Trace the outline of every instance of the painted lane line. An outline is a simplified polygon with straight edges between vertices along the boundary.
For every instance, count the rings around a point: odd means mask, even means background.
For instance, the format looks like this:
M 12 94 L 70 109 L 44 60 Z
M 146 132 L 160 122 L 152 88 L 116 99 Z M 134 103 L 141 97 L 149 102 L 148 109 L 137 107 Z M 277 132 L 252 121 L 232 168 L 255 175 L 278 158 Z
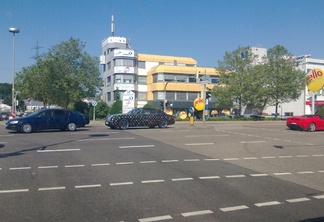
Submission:
M 18 189 L 14 190 L 0 190 L 0 193 L 14 193 L 23 192 L 27 192 L 30 190 L 28 189 Z
M 178 181 L 186 181 L 195 180 L 192 178 L 173 178 L 175 179 L 170 179 L 175 182 Z
M 224 177 L 229 178 L 242 178 L 247 176 L 245 175 L 227 175 Z
M 227 161 L 239 160 L 239 158 L 226 158 L 222 160 Z
M 314 157 L 323 157 L 324 155 L 324 154 L 321 154 L 317 155 L 311 155 Z
M 274 173 L 274 175 L 279 176 L 285 175 L 289 175 L 293 174 L 289 172 L 286 172 L 282 173 Z
M 315 197 L 313 198 L 320 199 L 324 199 L 324 195 L 317 195 L 312 197 Z
M 162 163 L 166 163 L 179 162 L 179 160 L 162 160 Z
M 204 159 L 204 161 L 219 161 L 221 159 Z
M 219 134 L 215 135 L 189 135 L 184 137 L 192 138 L 199 137 L 199 138 L 204 137 L 213 137 L 218 136 L 218 137 L 222 136 L 220 137 L 226 136 L 230 136 L 227 134 Z
M 66 168 L 74 168 L 81 167 L 85 167 L 85 165 L 65 165 Z
M 90 135 L 99 135 L 97 134 L 104 135 L 102 134 L 109 136 L 107 135 L 113 134 L 117 134 L 120 132 L 112 132 L 106 133 L 108 132 L 91 132 L 93 133 L 87 132 L 71 132 L 71 134 L 75 134 Z
M 3 169 L 1 168 L 0 168 L 1 171 Z
M 296 157 L 301 158 L 305 157 L 309 157 L 309 155 L 296 155 Z
M 197 216 L 201 215 L 212 214 L 213 214 L 213 211 L 209 210 L 204 210 L 200 211 L 196 211 L 183 213 L 180 214 L 184 217 Z
M 263 143 L 267 141 L 242 141 L 239 143 L 246 144 L 259 143 Z
M 79 185 L 75 186 L 76 189 L 85 188 L 92 188 L 101 187 L 101 184 L 94 184 L 90 185 Z
M 213 179 L 218 179 L 221 177 L 217 176 L 206 176 L 202 177 L 200 177 L 198 178 L 202 180 Z
M 135 146 L 119 146 L 118 148 L 122 149 L 133 148 L 146 148 L 155 147 L 155 145 L 139 145 Z
M 56 150 L 38 150 L 36 151 L 40 153 L 53 152 L 67 152 L 76 151 L 80 151 L 80 149 L 58 149 Z
M 188 144 L 184 144 L 187 146 L 196 146 L 209 145 L 213 145 L 216 143 L 190 143 Z
M 296 198 L 294 199 L 287 199 L 286 201 L 290 203 L 295 203 L 307 201 L 311 201 L 310 200 L 309 198 Z
M 66 188 L 63 186 L 61 187 L 49 187 L 39 188 L 38 191 L 44 191 L 59 190 L 63 190 Z
M 9 170 L 27 170 L 32 168 L 30 167 L 12 167 L 14 168 L 9 168 Z
M 133 162 L 120 162 L 116 163 L 116 165 L 130 165 L 135 163 Z
M 255 177 L 270 176 L 267 174 L 250 174 L 250 176 Z
M 148 180 L 144 181 L 142 181 L 140 182 L 144 184 L 149 183 L 162 183 L 166 181 L 163 180 Z
M 97 164 L 91 164 L 91 166 L 108 166 L 111 164 L 109 163 L 101 163 Z
M 320 173 L 324 173 L 324 170 L 319 170 L 321 171 L 317 171 Z
M 259 158 L 257 157 L 247 157 L 242 159 L 246 160 L 254 160 Z
M 313 174 L 315 172 L 311 171 L 304 171 L 300 172 L 297 172 L 297 174 Z
M 277 201 L 272 201 L 268 202 L 259 203 L 253 204 L 258 207 L 271 206 L 276 205 L 280 205 L 281 203 Z
M 133 182 L 121 182 L 119 183 L 110 183 L 110 186 L 114 186 L 127 185 L 133 185 Z
M 309 145 L 312 146 L 316 144 L 309 143 L 305 143 L 305 145 Z
M 141 164 L 156 163 L 158 162 L 156 161 L 140 161 Z
M 226 212 L 235 211 L 239 210 L 248 209 L 249 207 L 245 205 L 239 205 L 241 206 L 228 207 L 224 208 L 220 208 L 221 211 Z
M 135 139 L 135 137 L 126 137 L 124 138 L 105 138 L 97 139 L 99 138 L 95 139 L 85 139 L 75 140 L 80 142 L 85 141 L 100 141 L 115 140 L 128 140 Z
M 170 215 L 163 215 L 165 216 L 160 216 L 147 218 L 143 218 L 139 219 L 139 222 L 150 222 L 159 221 L 173 219 Z
M 279 156 L 279 158 L 292 158 L 292 156 Z
M 58 168 L 58 166 L 40 166 L 37 168 L 42 169 L 47 169 Z
M 267 156 L 265 157 L 260 157 L 263 159 L 273 159 L 277 157 L 272 156 Z
M 200 159 L 184 159 L 184 162 L 196 162 L 200 161 Z

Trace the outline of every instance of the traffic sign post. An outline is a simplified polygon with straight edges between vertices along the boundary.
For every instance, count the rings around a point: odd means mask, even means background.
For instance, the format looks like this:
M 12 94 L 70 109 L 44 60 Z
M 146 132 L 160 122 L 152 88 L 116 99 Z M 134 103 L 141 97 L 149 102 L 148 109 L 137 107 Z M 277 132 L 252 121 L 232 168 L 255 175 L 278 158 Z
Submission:
M 97 104 L 97 101 L 92 101 L 92 106 L 94 107 L 93 114 L 93 122 L 95 122 L 95 108 Z

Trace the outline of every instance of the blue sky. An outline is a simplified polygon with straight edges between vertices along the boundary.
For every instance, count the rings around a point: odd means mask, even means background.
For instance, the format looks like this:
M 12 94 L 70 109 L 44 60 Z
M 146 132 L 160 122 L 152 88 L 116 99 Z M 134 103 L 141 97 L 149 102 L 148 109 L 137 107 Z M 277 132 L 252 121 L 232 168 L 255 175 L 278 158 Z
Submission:
M 20 33 L 15 36 L 15 71 L 19 71 L 24 67 L 34 64 L 35 48 L 38 40 L 39 53 L 45 53 L 51 47 L 72 37 L 77 38 L 86 43 L 85 51 L 92 56 L 99 56 L 101 52 L 101 41 L 111 35 L 110 27 L 111 15 L 115 17 L 115 36 L 122 36 L 130 39 L 132 48 L 139 53 L 192 57 L 198 62 L 198 66 L 209 67 L 217 67 L 217 61 L 223 59 L 225 51 L 232 51 L 241 46 L 254 46 L 259 45 L 266 48 L 270 48 L 279 45 L 286 47 L 292 54 L 297 55 L 311 54 L 313 58 L 324 59 L 324 0 L 177 0 L 33 0 L 0 0 L 0 82 L 12 83 L 12 45 L 13 35 L 7 30 L 11 27 L 20 28 Z

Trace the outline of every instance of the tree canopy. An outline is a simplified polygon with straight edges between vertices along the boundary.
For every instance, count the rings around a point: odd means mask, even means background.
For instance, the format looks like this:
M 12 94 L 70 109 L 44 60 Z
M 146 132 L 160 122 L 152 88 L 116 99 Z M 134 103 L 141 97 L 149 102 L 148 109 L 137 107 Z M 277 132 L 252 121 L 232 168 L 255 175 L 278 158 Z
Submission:
M 259 58 L 251 52 L 250 47 L 239 47 L 234 51 L 225 53 L 223 60 L 219 61 L 219 66 L 217 70 L 220 74 L 220 85 L 213 88 L 213 93 L 216 100 L 216 106 L 221 106 L 228 105 L 227 108 L 234 107 L 238 108 L 238 113 L 242 114 L 242 107 L 250 107 L 257 108 L 261 111 L 267 106 L 276 106 L 276 114 L 279 104 L 296 100 L 300 97 L 302 91 L 306 84 L 306 80 L 305 73 L 297 68 L 297 64 L 291 59 L 291 55 L 285 47 L 278 45 L 268 50 L 266 58 Z
M 84 51 L 85 44 L 78 39 L 71 38 L 67 41 L 64 41 L 57 45 L 55 45 L 51 48 L 43 55 L 37 57 L 35 65 L 30 66 L 23 68 L 23 70 L 17 74 L 16 80 L 17 84 L 17 89 L 21 92 L 20 96 L 24 98 L 32 98 L 43 101 L 44 106 L 54 104 L 58 105 L 65 108 L 85 97 L 94 97 L 102 85 L 99 68 L 99 59 L 96 57 L 92 57 Z

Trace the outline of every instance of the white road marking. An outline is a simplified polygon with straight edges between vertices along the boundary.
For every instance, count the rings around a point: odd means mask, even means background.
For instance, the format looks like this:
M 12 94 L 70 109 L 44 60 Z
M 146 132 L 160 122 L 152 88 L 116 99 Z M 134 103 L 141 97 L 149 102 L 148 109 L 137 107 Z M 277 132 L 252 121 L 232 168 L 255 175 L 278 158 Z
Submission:
M 272 159 L 277 157 L 271 156 L 267 156 L 265 157 L 260 157 L 263 159 Z
M 135 163 L 133 162 L 120 162 L 116 163 L 116 165 L 130 165 Z
M 120 149 L 135 148 L 146 148 L 155 147 L 155 145 L 138 145 L 136 146 L 119 146 Z
M 241 206 L 228 207 L 224 208 L 220 208 L 221 211 L 226 212 L 239 210 L 248 209 L 249 207 L 245 205 L 239 205 Z
M 219 159 L 204 159 L 204 161 L 217 161 L 221 159 Z
M 274 173 L 274 175 L 278 176 L 285 175 L 289 175 L 293 174 L 289 172 L 286 172 L 282 173 Z
M 222 160 L 227 161 L 239 160 L 239 158 L 226 158 Z
M 317 171 L 320 173 L 324 173 L 324 170 L 319 170 L 321 171 Z
M 227 175 L 224 177 L 229 178 L 242 178 L 247 176 L 245 175 Z
M 133 182 L 121 182 L 119 183 L 110 183 L 110 186 L 114 186 L 125 185 L 133 185 Z
M 270 202 L 257 203 L 254 205 L 258 207 L 271 206 L 276 205 L 280 205 L 281 203 L 277 201 L 270 201 Z
M 324 154 L 321 154 L 317 155 L 311 155 L 314 157 L 323 157 L 324 155 Z
M 159 216 L 155 217 L 145 218 L 139 219 L 139 222 L 147 222 L 160 221 L 164 220 L 173 219 L 170 215 L 165 215 L 163 216 Z
M 184 145 L 191 146 L 196 146 L 209 145 L 213 145 L 216 143 L 189 143 Z
M 210 135 L 189 135 L 184 137 L 187 137 L 191 138 L 200 137 L 198 138 L 205 137 L 213 137 L 218 136 L 218 137 L 222 136 L 220 137 L 226 136 L 230 136 L 227 134 L 214 134 Z
M 297 155 L 295 156 L 299 158 L 304 157 L 309 157 L 309 155 Z
M 90 185 L 79 185 L 75 186 L 76 189 L 81 188 L 90 188 L 101 187 L 101 184 L 94 184 Z
M 204 180 L 211 179 L 217 179 L 221 177 L 218 176 L 206 176 L 202 177 L 200 177 L 198 178 Z
M 297 172 L 297 174 L 313 174 L 315 172 L 311 171 L 304 171 L 300 172 Z
M 259 158 L 257 157 L 247 157 L 242 159 L 246 160 L 254 160 Z
M 290 199 L 286 200 L 287 202 L 292 203 L 302 202 L 306 201 L 310 201 L 310 199 L 308 198 L 297 198 L 293 199 Z
M 144 184 L 149 183 L 161 183 L 166 181 L 163 180 L 148 180 L 144 181 L 142 181 L 140 182 Z
M 315 197 L 313 198 L 320 199 L 324 199 L 324 195 L 317 195 L 312 197 Z
M 250 174 L 250 176 L 255 177 L 268 176 L 268 174 Z
M 109 163 L 101 163 L 97 164 L 91 164 L 91 166 L 108 166 L 111 164 Z
M 28 189 L 18 189 L 14 190 L 0 190 L 0 193 L 12 193 L 23 192 L 27 192 L 30 190 Z
M 140 161 L 140 163 L 144 164 L 151 163 L 156 163 L 158 161 Z
M 244 144 L 251 143 L 262 143 L 267 141 L 241 141 L 240 143 Z
M 36 151 L 40 153 L 53 152 L 65 152 L 76 151 L 80 151 L 80 149 L 58 149 L 56 150 L 38 150 Z
M 85 167 L 85 165 L 65 165 L 66 168 L 72 168 L 81 167 Z
M 58 168 L 58 166 L 40 166 L 37 168 L 41 169 L 45 169 Z
M 175 178 L 170 180 L 174 181 L 184 181 L 195 180 L 192 178 Z
M 292 158 L 292 156 L 279 156 L 279 158 Z
M 32 168 L 30 167 L 12 167 L 14 168 L 9 168 L 9 170 L 27 170 Z
M 63 190 L 66 188 L 63 186 L 61 187 L 51 187 L 39 188 L 38 191 L 43 191 L 58 190 Z
M 184 162 L 194 162 L 201 161 L 199 159 L 184 159 Z
M 162 163 L 166 163 L 175 162 L 179 162 L 179 160 L 162 160 Z
M 87 135 L 91 135 L 95 134 L 93 135 L 102 134 L 100 135 L 105 134 L 109 135 L 112 134 L 117 134 L 120 132 L 108 132 L 110 133 L 104 132 L 91 132 L 93 133 L 87 132 L 71 132 L 71 134 L 80 134 Z
M 196 216 L 200 215 L 211 214 L 214 212 L 210 210 L 203 210 L 201 211 L 197 211 L 182 213 L 180 214 L 184 217 Z
M 84 139 L 76 140 L 80 142 L 85 141 L 100 141 L 115 140 L 126 140 L 135 139 L 135 137 L 126 137 L 122 138 L 104 138 Z

